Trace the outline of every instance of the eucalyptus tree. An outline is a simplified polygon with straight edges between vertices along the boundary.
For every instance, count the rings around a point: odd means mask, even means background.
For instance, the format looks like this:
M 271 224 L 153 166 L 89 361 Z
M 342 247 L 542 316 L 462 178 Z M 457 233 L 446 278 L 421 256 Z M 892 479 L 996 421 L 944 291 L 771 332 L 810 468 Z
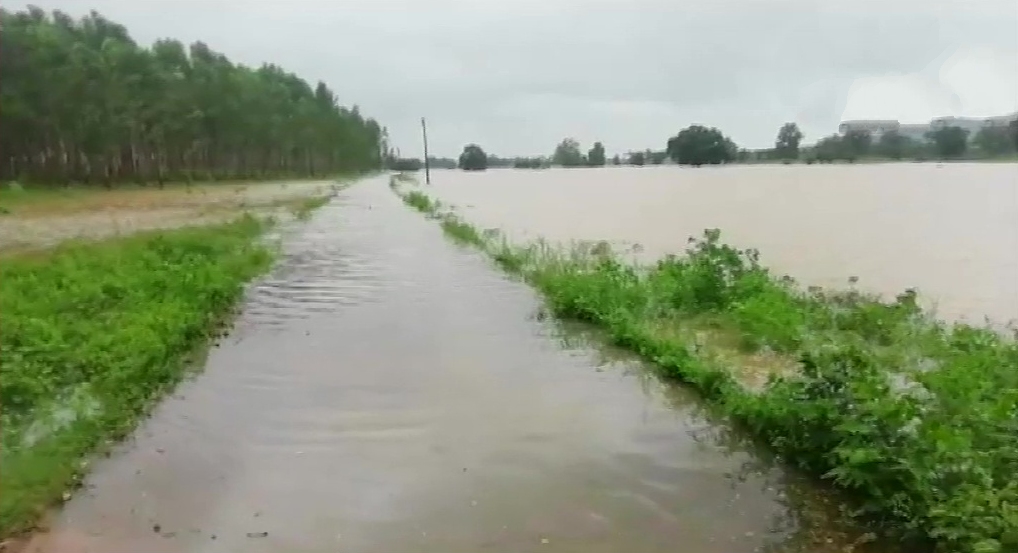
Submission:
M 201 41 L 187 46 L 176 40 L 163 39 L 146 48 L 133 41 L 126 28 L 94 12 L 77 20 L 57 10 L 49 14 L 33 6 L 20 11 L 0 10 L 0 49 L 3 53 L 0 77 L 0 179 L 54 183 L 163 182 L 169 180 L 253 179 L 292 176 L 318 176 L 380 167 L 388 148 L 386 132 L 373 119 L 362 117 L 357 107 L 341 107 L 335 93 L 322 81 L 313 85 L 271 63 L 258 68 L 236 64 Z

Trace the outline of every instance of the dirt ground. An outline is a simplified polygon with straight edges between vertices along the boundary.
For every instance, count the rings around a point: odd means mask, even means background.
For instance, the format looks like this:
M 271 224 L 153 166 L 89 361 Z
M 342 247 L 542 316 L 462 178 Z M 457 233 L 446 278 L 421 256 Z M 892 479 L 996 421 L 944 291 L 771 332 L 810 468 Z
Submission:
M 225 221 L 245 211 L 280 217 L 292 216 L 293 210 L 303 199 L 334 194 L 343 185 L 336 181 L 288 181 L 284 182 L 191 185 L 177 185 L 164 188 L 142 188 L 45 191 L 0 190 L 0 251 L 7 252 L 51 246 L 67 239 L 80 238 L 101 238 L 140 231 Z

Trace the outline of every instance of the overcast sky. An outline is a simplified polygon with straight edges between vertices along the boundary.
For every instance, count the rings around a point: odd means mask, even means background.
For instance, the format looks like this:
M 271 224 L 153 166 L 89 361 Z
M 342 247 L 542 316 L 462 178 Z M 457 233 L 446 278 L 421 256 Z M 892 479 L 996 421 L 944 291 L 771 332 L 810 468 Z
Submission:
M 427 116 L 432 154 L 456 156 L 466 142 L 479 142 L 490 154 L 549 154 L 561 137 L 576 137 L 586 148 L 596 139 L 604 142 L 609 153 L 648 148 L 663 149 L 667 137 L 693 122 L 719 127 L 746 148 L 771 146 L 781 122 L 796 121 L 811 141 L 835 131 L 840 119 L 890 118 L 919 123 L 941 115 L 985 116 L 1018 110 L 1018 0 L 433 0 L 38 0 L 32 4 L 81 16 L 91 8 L 126 26 L 144 45 L 162 36 L 205 43 L 235 61 L 253 65 L 273 61 L 311 81 L 326 80 L 346 105 L 355 104 L 386 127 L 404 155 L 420 155 L 419 117 Z

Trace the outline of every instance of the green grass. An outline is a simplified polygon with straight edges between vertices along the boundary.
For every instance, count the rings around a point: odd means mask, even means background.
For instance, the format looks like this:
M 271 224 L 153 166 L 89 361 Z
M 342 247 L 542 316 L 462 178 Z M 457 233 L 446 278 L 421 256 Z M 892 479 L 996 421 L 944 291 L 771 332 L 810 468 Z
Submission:
M 732 248 L 713 230 L 690 242 L 687 252 L 643 267 L 627 263 L 603 245 L 562 250 L 544 244 L 512 245 L 492 233 L 480 232 L 417 191 L 403 194 L 406 202 L 439 218 L 450 238 L 482 248 L 501 267 L 534 285 L 557 316 L 590 322 L 605 330 L 611 340 L 655 362 L 664 376 L 689 384 L 787 461 L 849 492 L 860 521 L 885 534 L 953 552 L 992 553 L 1018 550 L 1018 360 L 1017 343 L 989 329 L 940 323 L 918 307 L 915 293 L 908 290 L 891 302 L 855 291 L 805 290 L 790 279 L 773 274 L 760 263 L 757 251 Z
M 87 458 L 130 432 L 138 420 L 199 361 L 205 346 L 222 332 L 243 292 L 244 284 L 271 265 L 272 251 L 258 240 L 266 223 L 247 216 L 233 223 L 141 234 L 102 242 L 70 241 L 52 250 L 4 256 L 0 269 L 0 312 L 4 316 L 1 336 L 0 405 L 2 492 L 0 496 L 0 538 L 30 529 L 47 507 L 55 503 L 78 482 Z
M 159 196 L 171 197 L 174 193 L 199 192 L 216 187 L 240 189 L 250 185 L 254 181 L 216 182 L 178 182 L 166 183 L 161 187 L 155 184 L 142 185 L 134 183 L 118 184 L 109 189 L 102 186 L 85 186 L 81 185 L 59 186 L 25 185 L 17 183 L 0 183 L 0 212 L 17 213 L 24 211 L 50 211 L 54 210 L 67 211 L 80 208 L 84 210 L 106 208 L 111 201 L 129 205 L 134 201 L 148 201 Z
M 408 205 L 426 214 L 433 214 L 440 209 L 440 205 L 437 201 L 433 201 L 425 194 L 418 191 L 409 191 L 403 198 Z

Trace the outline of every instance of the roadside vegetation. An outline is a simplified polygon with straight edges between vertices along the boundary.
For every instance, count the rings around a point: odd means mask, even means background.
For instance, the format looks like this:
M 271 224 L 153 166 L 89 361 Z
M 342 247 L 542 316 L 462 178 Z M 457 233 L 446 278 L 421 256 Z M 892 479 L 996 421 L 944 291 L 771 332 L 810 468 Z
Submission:
M 23 222 L 39 232 L 25 244 L 0 240 L 0 408 L 0 550 L 3 539 L 31 530 L 47 508 L 69 497 L 86 472 L 90 460 L 130 432 L 142 416 L 190 370 L 201 367 L 205 346 L 216 341 L 227 329 L 245 284 L 269 266 L 275 252 L 261 237 L 277 216 L 304 220 L 333 197 L 345 184 L 317 185 L 307 183 L 291 187 L 263 184 L 237 187 L 235 193 L 221 184 L 203 188 L 168 187 L 162 190 L 102 189 L 33 190 L 5 196 L 13 213 L 0 224 Z M 41 228 L 85 216 L 93 227 L 89 239 L 47 234 Z M 168 210 L 181 210 L 181 217 L 156 222 L 156 229 L 119 228 L 117 218 L 141 213 L 147 221 Z
M 248 216 L 227 224 L 141 234 L 99 242 L 67 242 L 50 250 L 4 255 L 0 264 L 0 311 L 3 315 L 0 374 L 0 472 L 0 537 L 28 530 L 47 507 L 60 500 L 79 481 L 90 455 L 129 433 L 139 418 L 197 362 L 204 346 L 223 332 L 246 282 L 269 267 L 273 251 L 258 240 L 267 223 Z
M 849 492 L 858 519 L 879 533 L 917 544 L 908 551 L 932 550 L 969 553 L 1018 552 L 1018 406 L 1018 344 L 990 329 L 941 323 L 918 307 L 915 292 L 905 291 L 891 302 L 862 293 L 849 283 L 844 290 L 804 289 L 789 278 L 770 273 L 755 250 L 740 250 L 724 243 L 717 229 L 689 241 L 687 252 L 647 265 L 634 265 L 604 243 L 562 249 L 542 243 L 515 246 L 493 231 L 480 231 L 419 191 L 392 183 L 410 206 L 438 218 L 449 237 L 483 250 L 501 267 L 531 284 L 543 294 L 548 308 L 559 316 L 586 321 L 601 327 L 614 342 L 632 349 L 657 364 L 663 376 L 689 384 L 790 463 Z
M 296 201 L 291 204 L 291 211 L 295 217 L 299 220 L 305 221 L 309 219 L 314 211 L 328 203 L 332 196 L 315 196 L 301 199 Z

